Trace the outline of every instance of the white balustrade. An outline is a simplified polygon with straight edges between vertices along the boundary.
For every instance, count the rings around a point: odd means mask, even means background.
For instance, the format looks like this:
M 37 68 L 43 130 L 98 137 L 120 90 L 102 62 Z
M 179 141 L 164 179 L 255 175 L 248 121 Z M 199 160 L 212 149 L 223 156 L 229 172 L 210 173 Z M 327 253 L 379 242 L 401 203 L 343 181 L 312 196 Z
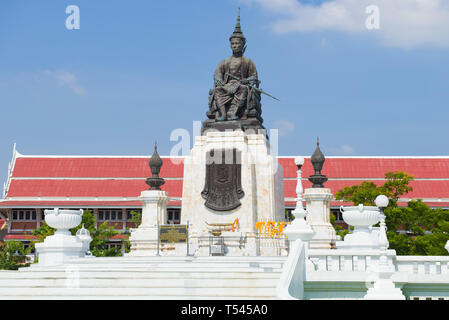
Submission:
M 373 271 L 378 267 L 380 255 L 380 251 L 366 252 L 358 250 L 318 250 L 310 250 L 309 254 L 309 258 L 315 266 L 315 271 L 349 271 L 358 272 Z M 395 266 L 395 271 L 411 274 L 434 275 L 449 275 L 449 256 L 395 256 L 395 250 L 388 250 L 388 261 Z
M 449 275 L 449 256 L 397 256 L 395 263 L 396 267 L 396 271 L 402 272 L 406 272 L 410 274 L 433 275 Z
M 331 271 L 335 272 L 342 271 L 364 272 L 369 271 L 373 271 L 377 268 L 379 263 L 380 251 L 356 250 L 343 249 L 331 250 L 311 249 L 309 253 L 309 258 L 315 266 L 315 271 Z M 388 259 L 390 263 L 393 263 L 393 259 L 395 256 L 395 250 L 388 250 Z

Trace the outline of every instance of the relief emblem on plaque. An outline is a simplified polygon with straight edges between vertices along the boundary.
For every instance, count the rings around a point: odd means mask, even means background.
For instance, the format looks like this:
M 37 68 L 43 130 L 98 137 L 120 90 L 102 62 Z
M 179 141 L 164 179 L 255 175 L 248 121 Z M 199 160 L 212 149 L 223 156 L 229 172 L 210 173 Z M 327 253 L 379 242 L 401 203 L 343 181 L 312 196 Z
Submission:
M 227 211 L 235 209 L 241 205 L 240 200 L 244 195 L 241 184 L 241 153 L 235 149 L 213 149 L 208 152 L 206 156 L 206 173 L 204 189 L 201 194 L 205 200 L 205 206 L 210 209 L 218 211 Z

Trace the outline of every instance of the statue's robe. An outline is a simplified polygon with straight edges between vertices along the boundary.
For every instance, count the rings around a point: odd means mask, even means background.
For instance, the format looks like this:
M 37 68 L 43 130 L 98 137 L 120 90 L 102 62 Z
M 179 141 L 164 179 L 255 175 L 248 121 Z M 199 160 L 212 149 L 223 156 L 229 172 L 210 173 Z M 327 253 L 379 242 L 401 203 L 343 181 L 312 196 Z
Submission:
M 223 110 L 227 109 L 227 112 L 232 116 L 236 115 L 240 109 L 246 105 L 248 94 L 248 88 L 246 85 L 242 85 L 236 80 L 226 75 L 227 73 L 239 79 L 245 79 L 250 78 L 258 81 L 257 71 L 254 63 L 250 59 L 243 56 L 239 57 L 235 57 L 231 56 L 231 57 L 220 62 L 214 74 L 215 83 L 218 80 L 225 84 L 222 86 L 218 84 L 215 88 L 215 95 L 214 97 L 219 110 Z

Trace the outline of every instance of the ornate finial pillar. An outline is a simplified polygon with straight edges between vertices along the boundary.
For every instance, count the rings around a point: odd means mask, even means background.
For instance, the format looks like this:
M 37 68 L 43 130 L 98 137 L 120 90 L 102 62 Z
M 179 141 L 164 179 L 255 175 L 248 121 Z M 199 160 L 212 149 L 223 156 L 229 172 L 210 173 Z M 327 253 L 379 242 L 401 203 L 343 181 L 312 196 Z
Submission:
M 323 167 L 325 161 L 325 157 L 323 153 L 321 151 L 319 147 L 319 138 L 317 138 L 317 146 L 311 158 L 311 160 L 314 170 L 314 174 L 309 177 L 309 181 L 313 183 L 312 188 L 324 188 L 324 183 L 328 180 L 326 176 L 321 174 L 321 171 Z
M 317 139 L 317 146 L 311 158 L 311 160 L 314 170 L 314 174 L 309 177 L 309 181 L 313 183 L 312 188 L 305 189 L 304 198 L 306 201 L 307 212 L 308 214 L 306 220 L 311 226 L 315 233 L 310 243 L 310 249 L 324 249 L 335 248 L 336 233 L 330 222 L 330 205 L 333 195 L 329 188 L 324 188 L 324 183 L 328 180 L 326 176 L 322 175 L 321 171 L 325 162 L 325 158 L 319 147 L 319 139 Z
M 127 255 L 134 256 L 152 256 L 159 255 L 158 234 L 160 224 L 164 224 L 167 219 L 167 204 L 169 199 L 167 191 L 162 191 L 160 187 L 165 183 L 164 179 L 159 177 L 159 173 L 163 163 L 157 151 L 157 145 L 155 142 L 155 149 L 153 154 L 149 161 L 149 165 L 153 177 L 146 179 L 146 183 L 150 186 L 149 190 L 141 191 L 140 201 L 142 202 L 142 220 L 140 225 L 137 229 L 133 230 L 130 237 L 131 247 L 131 252 Z

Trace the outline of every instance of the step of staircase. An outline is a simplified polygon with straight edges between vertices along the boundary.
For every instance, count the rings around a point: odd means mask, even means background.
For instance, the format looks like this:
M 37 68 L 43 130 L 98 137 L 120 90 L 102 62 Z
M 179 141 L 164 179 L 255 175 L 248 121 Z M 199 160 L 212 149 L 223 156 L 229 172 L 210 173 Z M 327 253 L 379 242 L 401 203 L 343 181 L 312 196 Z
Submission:
M 0 271 L 0 299 L 166 299 L 239 299 L 274 299 L 276 286 L 279 280 L 286 257 L 107 257 L 72 259 L 68 265 L 44 268 L 37 265 L 17 271 Z

